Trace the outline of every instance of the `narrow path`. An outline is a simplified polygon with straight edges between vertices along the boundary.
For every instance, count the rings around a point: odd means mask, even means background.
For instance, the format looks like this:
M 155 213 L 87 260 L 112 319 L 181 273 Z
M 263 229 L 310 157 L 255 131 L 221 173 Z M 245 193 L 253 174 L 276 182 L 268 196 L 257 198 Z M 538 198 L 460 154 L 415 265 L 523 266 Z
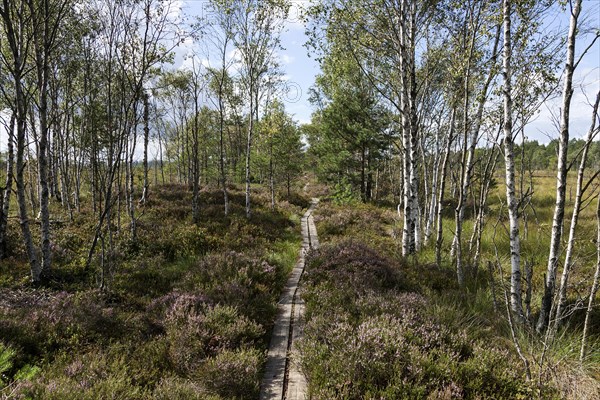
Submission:
M 302 218 L 301 222 L 302 238 L 302 246 L 299 259 L 290 276 L 278 303 L 276 320 L 274 326 L 268 353 L 265 373 L 261 385 L 260 400 L 302 400 L 306 398 L 306 380 L 299 367 L 297 356 L 297 350 L 294 344 L 303 334 L 303 325 L 304 303 L 297 293 L 299 281 L 304 269 L 305 255 L 309 249 L 320 247 L 312 213 L 318 203 L 318 199 L 313 199 L 311 205 Z

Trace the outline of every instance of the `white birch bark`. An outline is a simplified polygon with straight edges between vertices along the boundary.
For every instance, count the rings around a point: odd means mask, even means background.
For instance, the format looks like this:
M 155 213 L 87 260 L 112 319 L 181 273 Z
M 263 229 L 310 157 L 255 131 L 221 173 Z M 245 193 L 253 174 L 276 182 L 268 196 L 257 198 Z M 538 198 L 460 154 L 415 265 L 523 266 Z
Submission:
M 439 171 L 441 158 L 439 145 L 440 141 L 440 134 L 438 128 L 435 135 L 435 154 L 433 155 L 434 159 L 432 169 L 431 188 L 431 192 L 427 206 L 428 207 L 427 218 L 425 226 L 424 238 L 423 245 L 427 246 L 431 238 L 432 230 L 436 216 L 436 209 L 438 194 L 438 189 Z
M 598 202 L 596 211 L 597 225 L 596 249 L 597 253 L 597 257 L 596 268 L 588 300 L 588 305 L 586 311 L 586 315 L 583 329 L 580 353 L 580 361 L 583 361 L 587 352 L 587 338 L 590 326 L 590 320 L 594 302 L 599 287 L 600 275 L 600 196 L 598 196 Z
M 454 138 L 454 130 L 456 114 L 456 107 L 453 107 L 451 117 L 449 130 L 447 138 L 445 151 L 441 169 L 440 184 L 439 194 L 436 207 L 437 221 L 436 253 L 436 262 L 438 266 L 441 265 L 441 249 L 443 241 L 443 220 L 442 216 L 445 186 L 449 159 Z
M 414 221 L 414 202 L 412 194 L 413 185 L 411 184 L 413 175 L 412 147 L 413 149 L 410 113 L 410 104 L 408 92 L 409 88 L 408 73 L 407 37 L 406 20 L 406 16 L 407 0 L 401 1 L 400 22 L 400 45 L 401 49 L 400 70 L 401 85 L 400 102 L 402 113 L 401 118 L 402 122 L 403 186 L 403 225 L 402 252 L 403 256 L 407 256 L 415 252 L 415 233 L 413 221 Z
M 8 139 L 7 142 L 7 163 L 5 185 L 4 183 L 3 193 L 0 192 L 1 197 L 0 200 L 0 260 L 6 258 L 7 254 L 6 232 L 7 232 L 8 215 L 10 208 L 10 201 L 13 188 L 14 160 L 14 131 L 16 118 L 16 114 L 12 111 L 11 115 L 10 122 L 7 128 Z
M 598 92 L 593 109 L 592 118 L 592 122 L 586 138 L 586 142 L 581 157 L 577 178 L 575 202 L 573 208 L 573 212 L 570 225 L 569 234 L 559 289 L 559 294 L 556 309 L 556 320 L 560 321 L 564 310 L 567 294 L 568 279 L 573 265 L 573 253 L 576 229 L 581 208 L 582 198 L 584 187 L 583 183 L 586 164 L 590 146 L 598 131 L 596 128 L 596 121 L 598 113 L 598 108 L 600 100 L 600 92 Z
M 552 305 L 556 282 L 556 275 L 561 244 L 565 206 L 565 196 L 567 180 L 567 158 L 569 135 L 569 119 L 571 102 L 573 91 L 573 80 L 575 48 L 578 20 L 581 10 L 581 0 L 576 0 L 571 12 L 570 24 L 567 42 L 567 57 L 565 69 L 565 80 L 563 92 L 563 99 L 559 143 L 559 148 L 557 172 L 556 201 L 553 218 L 551 240 L 545 283 L 545 289 L 536 328 L 539 332 L 543 331 L 547 326 Z
M 23 36 L 27 30 L 25 26 L 27 17 L 25 17 L 25 2 L 11 2 L 7 0 L 3 0 L 0 15 L 4 24 L 4 36 L 10 50 L 10 60 L 6 59 L 5 63 L 12 76 L 15 93 L 16 121 L 16 152 L 15 167 L 16 171 L 15 182 L 17 190 L 17 199 L 20 224 L 27 255 L 29 261 L 32 281 L 37 284 L 40 280 L 41 270 L 31 234 L 27 206 L 26 189 L 24 173 L 25 167 L 25 155 L 27 144 L 26 135 L 27 113 L 28 106 L 24 85 L 24 75 L 27 55 L 25 51 L 29 38 Z
M 514 146 L 512 128 L 512 103 L 511 80 L 511 59 L 512 55 L 511 46 L 511 0 L 504 0 L 503 8 L 504 32 L 503 65 L 504 91 L 504 137 L 505 159 L 506 191 L 509 220 L 510 253 L 511 269 L 510 302 L 511 310 L 517 318 L 522 320 L 524 316 L 522 306 L 521 288 L 520 245 L 518 207 L 518 202 L 516 197 L 515 180 Z

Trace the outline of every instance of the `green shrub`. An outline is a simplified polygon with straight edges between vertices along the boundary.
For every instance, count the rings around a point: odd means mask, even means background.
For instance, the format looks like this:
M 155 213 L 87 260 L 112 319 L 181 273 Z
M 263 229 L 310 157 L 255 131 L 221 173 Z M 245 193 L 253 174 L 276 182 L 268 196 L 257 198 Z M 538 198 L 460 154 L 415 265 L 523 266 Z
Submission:
M 88 400 L 115 399 L 134 400 L 148 397 L 148 391 L 134 383 L 126 355 L 114 352 L 109 348 L 107 352 L 97 348 L 73 359 L 72 355 L 62 354 L 56 365 L 63 364 L 64 368 L 57 368 L 49 369 L 29 385 L 22 387 L 19 391 L 17 398 L 30 398 L 54 400 Z
M 514 355 L 507 350 L 482 342 L 471 342 L 460 326 L 443 324 L 436 320 L 428 301 L 422 294 L 401 291 L 407 287 L 403 274 L 399 272 L 400 264 L 381 256 L 367 246 L 356 242 L 349 241 L 323 247 L 308 256 L 303 296 L 307 304 L 305 335 L 301 345 L 301 362 L 309 380 L 312 399 L 377 399 L 382 398 L 407 399 L 446 398 L 532 398 L 535 394 L 524 380 L 522 367 Z
M 253 399 L 258 398 L 260 388 L 261 370 L 265 358 L 265 354 L 256 349 L 244 348 L 246 349 L 228 350 L 224 350 L 206 362 L 202 367 L 199 374 L 202 382 L 209 390 L 225 398 L 248 399 Z
M 217 254 L 209 254 L 192 266 L 182 285 L 187 290 L 201 290 L 204 295 L 214 303 L 231 305 L 237 308 L 239 312 L 252 320 L 261 321 L 269 321 L 273 318 L 275 311 L 275 303 L 285 279 L 282 267 L 270 264 L 258 258 L 235 252 L 228 252 Z
M 205 388 L 199 384 L 195 379 L 185 379 L 177 377 L 169 377 L 162 380 L 154 390 L 152 398 L 156 400 L 217 400 L 221 399 L 219 396 L 208 394 Z
M 168 353 L 173 366 L 183 374 L 193 373 L 209 357 L 214 356 L 226 349 L 233 349 L 245 346 L 251 346 L 265 334 L 261 326 L 253 322 L 246 317 L 239 314 L 235 307 L 218 305 L 212 306 L 199 302 L 197 296 L 191 295 L 179 295 L 165 312 L 164 324 L 169 348 Z

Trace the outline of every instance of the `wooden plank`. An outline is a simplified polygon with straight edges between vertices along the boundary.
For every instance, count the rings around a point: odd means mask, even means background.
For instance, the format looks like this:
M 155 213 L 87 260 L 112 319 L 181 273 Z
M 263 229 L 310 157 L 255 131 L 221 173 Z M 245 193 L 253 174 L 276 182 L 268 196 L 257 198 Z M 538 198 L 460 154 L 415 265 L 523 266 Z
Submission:
M 261 385 L 260 400 L 279 400 L 283 399 L 298 400 L 306 398 L 306 380 L 299 367 L 298 363 L 289 359 L 295 349 L 293 345 L 294 339 L 300 338 L 302 334 L 302 321 L 304 310 L 304 304 L 300 299 L 296 299 L 298 285 L 303 272 L 306 252 L 312 247 L 318 246 L 318 241 L 312 213 L 318 201 L 314 198 L 311 206 L 304 215 L 301 221 L 302 245 L 299 258 L 288 280 L 278 303 L 276 319 L 267 356 L 267 361 L 265 371 Z M 297 321 L 297 328 L 292 324 Z M 291 358 L 297 359 L 297 355 Z

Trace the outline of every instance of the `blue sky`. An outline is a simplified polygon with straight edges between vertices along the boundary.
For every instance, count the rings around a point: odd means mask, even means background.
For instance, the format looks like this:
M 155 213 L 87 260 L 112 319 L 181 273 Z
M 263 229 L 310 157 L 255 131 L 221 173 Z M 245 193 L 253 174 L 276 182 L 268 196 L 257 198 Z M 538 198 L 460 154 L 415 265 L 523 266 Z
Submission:
M 308 100 L 308 90 L 314 83 L 315 77 L 319 72 L 318 62 L 308 56 L 304 43 L 307 39 L 304 32 L 304 27 L 298 16 L 301 9 L 311 2 L 307 0 L 292 1 L 292 8 L 282 36 L 282 44 L 285 50 L 280 51 L 279 57 L 289 92 L 284 100 L 288 112 L 300 123 L 308 123 L 313 109 Z M 589 104 L 600 86 L 600 41 L 598 41 L 583 60 L 576 73 L 575 84 L 571 115 L 571 137 L 584 137 L 589 127 L 591 111 Z M 529 139 L 535 139 L 541 142 L 547 142 L 551 139 L 557 137 L 557 131 L 552 121 L 560 111 L 560 94 L 557 99 L 548 102 L 540 108 L 538 116 L 526 129 L 526 134 Z M 600 30 L 600 0 L 584 0 L 583 8 L 590 24 Z M 207 0 L 180 0 L 179 5 L 184 13 L 200 15 Z M 569 20 L 567 13 L 557 13 L 548 20 L 552 29 L 559 29 L 566 36 Z M 191 41 L 176 51 L 178 55 L 175 67 L 181 67 L 182 57 L 192 46 Z M 6 140 L 6 133 L 0 127 L 0 150 L 5 148 Z M 579 53 L 589 37 L 578 39 L 577 49 Z
M 279 51 L 279 60 L 286 84 L 284 90 L 283 100 L 287 110 L 300 123 L 309 123 L 312 110 L 308 100 L 308 90 L 314 83 L 315 76 L 319 73 L 319 67 L 316 61 L 308 57 L 307 49 L 303 46 L 307 39 L 304 30 L 304 26 L 301 20 L 301 10 L 311 3 L 307 0 L 293 0 L 291 4 L 291 8 L 281 38 L 283 50 Z M 188 0 L 182 2 L 183 12 L 192 15 L 202 15 L 207 2 L 206 0 Z M 178 54 L 183 54 L 188 50 L 178 49 Z M 194 45 L 189 41 L 188 51 Z
M 288 89 L 288 95 L 283 98 L 288 112 L 300 123 L 309 123 L 313 108 L 308 99 L 308 90 L 312 86 L 319 71 L 318 63 L 308 55 L 304 45 L 307 39 L 300 16 L 301 10 L 310 4 L 309 0 L 293 0 L 290 14 L 281 38 L 284 49 L 280 52 L 279 56 Z M 591 108 L 589 103 L 593 101 L 596 92 L 600 86 L 600 41 L 598 41 L 584 58 L 575 74 L 575 89 L 572 102 L 571 121 L 571 137 L 584 137 L 590 124 Z M 556 98 L 545 103 L 539 110 L 538 114 L 526 128 L 526 137 L 545 143 L 557 136 L 558 132 L 553 122 L 560 112 L 561 97 L 559 92 Z M 556 6 L 546 19 L 547 29 L 556 30 L 566 37 L 569 25 L 569 13 L 561 11 Z M 588 24 L 600 30 L 600 0 L 583 0 L 583 13 Z M 192 14 L 199 12 L 207 0 L 186 0 L 183 9 Z M 577 55 L 589 42 L 591 35 L 577 39 Z

